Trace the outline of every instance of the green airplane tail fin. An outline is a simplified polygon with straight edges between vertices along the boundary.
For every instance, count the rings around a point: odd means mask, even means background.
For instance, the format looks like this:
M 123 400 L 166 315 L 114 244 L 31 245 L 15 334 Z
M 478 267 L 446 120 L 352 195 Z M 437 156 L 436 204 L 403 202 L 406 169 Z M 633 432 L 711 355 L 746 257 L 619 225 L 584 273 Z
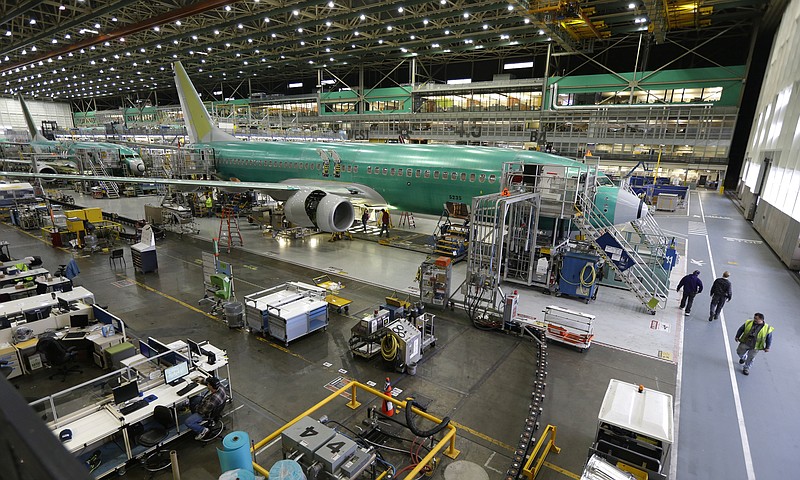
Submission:
M 205 143 L 215 141 L 239 141 L 236 137 L 220 129 L 214 125 L 206 109 L 182 64 L 178 61 L 173 64 L 176 85 L 184 117 L 191 143 Z
M 52 143 L 48 139 L 43 136 L 36 127 L 34 121 L 25 101 L 21 93 L 18 96 L 25 120 L 31 139 L 31 144 L 42 143 Z

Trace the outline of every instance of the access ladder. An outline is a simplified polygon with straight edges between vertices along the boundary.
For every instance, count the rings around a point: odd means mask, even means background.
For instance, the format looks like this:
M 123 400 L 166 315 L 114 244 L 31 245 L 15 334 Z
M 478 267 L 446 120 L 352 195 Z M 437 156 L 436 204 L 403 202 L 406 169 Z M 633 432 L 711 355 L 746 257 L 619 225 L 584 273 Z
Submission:
M 237 216 L 233 207 L 229 205 L 223 207 L 221 214 L 218 241 L 220 245 L 227 243 L 227 253 L 230 253 L 232 246 L 243 246 L 243 241 L 239 227 Z
M 402 226 L 407 225 L 414 228 L 416 227 L 413 212 L 403 211 L 405 212 L 401 212 L 400 219 L 398 226 Z

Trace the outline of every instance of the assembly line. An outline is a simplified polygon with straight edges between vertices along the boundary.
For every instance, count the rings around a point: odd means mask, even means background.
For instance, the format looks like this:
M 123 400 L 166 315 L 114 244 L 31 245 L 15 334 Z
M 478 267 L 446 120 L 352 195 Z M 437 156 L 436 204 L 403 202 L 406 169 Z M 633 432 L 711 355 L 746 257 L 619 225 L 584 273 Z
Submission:
M 0 469 L 12 478 L 274 480 L 763 480 L 793 478 L 799 467 L 796 360 L 800 336 L 793 314 L 800 310 L 797 183 L 797 105 L 797 62 L 775 62 L 800 43 L 790 20 L 800 12 L 800 0 L 773 4 L 727 1 L 689 14 L 670 3 L 660 10 L 645 2 L 619 4 L 495 2 L 293 2 L 88 2 L 28 4 L 8 13 L 0 117 L 8 126 L 0 147 L 0 438 Z M 768 59 L 756 53 L 768 40 L 773 50 Z M 727 58 L 708 53 L 724 45 Z

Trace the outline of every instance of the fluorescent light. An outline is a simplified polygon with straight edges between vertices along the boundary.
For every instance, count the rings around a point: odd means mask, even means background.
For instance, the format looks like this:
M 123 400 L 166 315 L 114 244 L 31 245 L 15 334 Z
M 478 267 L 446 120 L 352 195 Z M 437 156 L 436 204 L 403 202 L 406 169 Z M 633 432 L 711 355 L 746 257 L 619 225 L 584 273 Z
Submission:
M 530 62 L 510 63 L 505 64 L 504 66 L 504 70 L 521 69 L 529 68 L 533 68 L 533 63 L 531 60 Z
M 321 83 L 323 85 L 331 85 L 336 83 L 336 81 L 335 80 L 325 79 L 327 80 L 322 80 Z
M 450 85 L 465 84 L 469 84 L 473 81 L 469 78 L 465 78 L 467 79 L 459 79 L 447 80 L 446 84 Z
M 288 84 L 288 88 L 299 88 L 303 87 L 303 83 L 301 82 L 297 82 L 299 83 L 290 83 Z

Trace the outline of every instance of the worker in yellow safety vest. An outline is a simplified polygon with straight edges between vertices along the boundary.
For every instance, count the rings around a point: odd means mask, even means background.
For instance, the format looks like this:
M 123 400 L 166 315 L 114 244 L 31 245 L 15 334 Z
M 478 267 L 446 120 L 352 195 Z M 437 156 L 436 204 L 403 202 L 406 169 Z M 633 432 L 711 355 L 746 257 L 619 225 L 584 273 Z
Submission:
M 755 357 L 760 349 L 768 353 L 771 346 L 773 327 L 765 323 L 764 315 L 761 313 L 755 313 L 754 318 L 746 321 L 738 330 L 735 338 L 739 345 L 736 349 L 740 364 L 744 364 L 743 374 L 748 375 Z
M 205 206 L 207 210 L 207 214 L 210 218 L 212 215 L 213 202 L 211 193 L 210 192 L 206 195 Z

